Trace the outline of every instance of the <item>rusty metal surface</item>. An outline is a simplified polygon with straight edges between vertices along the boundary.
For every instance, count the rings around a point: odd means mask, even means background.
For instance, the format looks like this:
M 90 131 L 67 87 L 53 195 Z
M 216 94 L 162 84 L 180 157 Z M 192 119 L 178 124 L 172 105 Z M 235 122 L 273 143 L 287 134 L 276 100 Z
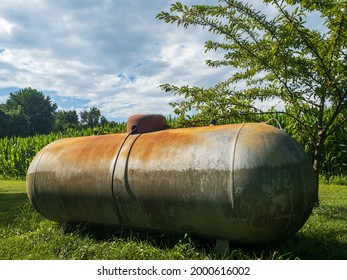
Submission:
M 166 119 L 164 116 L 156 114 L 137 114 L 139 115 L 134 115 L 128 118 L 127 123 L 127 133 L 131 133 L 132 132 L 134 127 L 136 126 L 136 130 L 134 134 L 138 134 L 151 132 L 163 130 L 168 128 L 167 127 Z
M 189 233 L 208 237 L 252 244 L 274 242 L 286 238 L 302 227 L 312 210 L 315 194 L 313 170 L 311 164 L 300 146 L 284 132 L 268 124 L 243 124 L 182 129 L 167 130 L 144 134 L 130 135 L 123 144 L 126 134 L 85 137 L 60 140 L 44 148 L 34 159 L 28 171 L 27 188 L 29 199 L 41 214 L 52 220 L 105 224 L 120 227 L 151 231 Z
M 50 144 L 39 153 L 29 167 L 27 178 L 27 189 L 28 195 L 34 206 L 40 213 L 50 219 L 60 221 L 78 221 L 111 224 L 119 224 L 118 217 L 112 197 L 112 190 L 110 186 L 112 182 L 112 175 L 113 163 L 115 159 L 118 148 L 123 139 L 123 135 L 105 135 L 103 136 L 79 137 L 59 140 Z

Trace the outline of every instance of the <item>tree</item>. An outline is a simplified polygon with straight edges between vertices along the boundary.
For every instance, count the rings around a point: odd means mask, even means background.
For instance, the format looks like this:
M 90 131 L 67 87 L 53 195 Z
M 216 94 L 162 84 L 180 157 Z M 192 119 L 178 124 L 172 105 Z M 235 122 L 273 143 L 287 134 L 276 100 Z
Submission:
M 263 0 L 265 4 L 275 12 L 272 16 L 254 9 L 252 5 L 236 0 L 220 0 L 218 6 L 199 5 L 187 6 L 180 3 L 172 4 L 170 12 L 162 12 L 156 17 L 168 23 L 176 23 L 186 28 L 190 26 L 200 26 L 221 37 L 219 41 L 208 40 L 205 44 L 205 51 L 221 51 L 224 55 L 222 60 L 207 60 L 207 65 L 213 67 L 227 66 L 236 70 L 228 81 L 222 81 L 210 89 L 186 86 L 180 87 L 167 84 L 160 87 L 165 90 L 186 98 L 185 100 L 172 103 L 178 113 L 185 115 L 190 108 L 198 109 L 198 113 L 211 111 L 216 114 L 232 114 L 241 109 L 241 113 L 263 113 L 256 105 L 258 101 L 266 101 L 276 98 L 282 102 L 284 109 L 272 108 L 272 112 L 287 114 L 291 119 L 291 124 L 308 137 L 314 151 L 313 164 L 318 186 L 318 180 L 321 164 L 321 157 L 326 140 L 347 123 L 347 82 L 346 78 L 347 74 L 347 1 L 329 0 L 325 1 L 291 0 Z M 323 26 L 315 26 L 317 30 L 305 21 L 313 12 L 320 15 L 320 19 L 324 22 Z M 241 82 L 245 84 L 244 88 L 237 90 L 232 87 Z M 212 100 L 206 101 L 206 96 Z
M 7 132 L 7 136 L 17 136 L 26 137 L 31 134 L 30 127 L 30 119 L 25 113 L 22 107 L 23 106 L 18 105 L 16 109 L 12 109 L 10 112 L 9 117 L 9 121 L 8 126 L 9 128 Z
M 55 117 L 54 130 L 58 131 L 62 131 L 67 129 L 68 128 L 76 128 L 79 124 L 78 115 L 76 111 L 75 110 L 71 110 L 67 111 L 59 110 L 55 115 Z
M 4 104 L 0 104 L 0 138 L 4 137 L 19 136 L 25 137 L 29 135 L 29 131 L 30 125 L 29 118 L 25 114 L 22 107 L 20 105 L 15 108 L 14 108 L 8 113 L 4 112 L 6 111 Z
M 4 112 L 0 106 L 0 138 L 7 136 L 7 134 L 9 127 L 9 115 Z
M 29 134 L 32 135 L 36 133 L 42 134 L 47 133 L 51 131 L 53 127 L 57 105 L 51 101 L 50 97 L 46 97 L 40 92 L 35 89 L 29 87 L 10 94 L 4 106 L 7 114 L 12 115 L 12 112 L 17 112 L 19 107 L 22 115 L 23 114 L 26 116 L 29 122 Z M 19 134 L 21 133 L 19 127 L 15 127 L 12 129 L 17 129 Z
M 99 109 L 95 107 L 93 107 L 88 110 L 90 111 L 84 110 L 81 113 L 80 111 L 81 123 L 81 124 L 85 125 L 89 127 L 93 127 L 98 125 L 100 124 L 100 120 L 101 114 Z
M 100 119 L 100 124 L 101 126 L 105 126 L 109 124 L 109 121 L 105 118 L 107 117 L 101 116 Z

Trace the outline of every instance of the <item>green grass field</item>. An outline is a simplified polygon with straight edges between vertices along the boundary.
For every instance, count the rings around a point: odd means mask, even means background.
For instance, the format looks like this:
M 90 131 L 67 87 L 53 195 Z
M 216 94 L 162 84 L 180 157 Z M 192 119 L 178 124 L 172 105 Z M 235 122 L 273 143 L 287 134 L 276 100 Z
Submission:
M 288 240 L 276 245 L 261 247 L 250 247 L 231 245 L 230 254 L 224 255 L 217 254 L 213 249 L 213 245 L 211 241 L 179 236 L 145 234 L 125 232 L 116 232 L 108 230 L 85 228 L 71 228 L 45 219 L 30 206 L 25 191 L 25 181 L 5 180 L 0 180 L 0 259 L 4 260 L 43 259 L 53 259 L 57 260 L 68 259 L 122 259 L 126 260 L 133 259 L 229 259 L 302 259 L 347 259 L 347 185 L 322 184 L 320 188 L 320 206 L 314 210 L 308 221 L 298 233 Z

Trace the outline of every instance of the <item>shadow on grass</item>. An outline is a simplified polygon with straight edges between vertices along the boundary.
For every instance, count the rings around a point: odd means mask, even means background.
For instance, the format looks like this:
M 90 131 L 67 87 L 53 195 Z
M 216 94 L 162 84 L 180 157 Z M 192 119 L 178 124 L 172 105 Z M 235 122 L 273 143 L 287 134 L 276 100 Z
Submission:
M 291 251 L 296 258 L 308 260 L 347 260 L 347 244 L 341 241 L 335 236 L 329 233 L 323 234 L 318 233 L 314 235 L 304 235 L 298 232 L 296 235 L 280 244 L 277 245 L 277 249 L 281 252 L 287 251 Z M 343 235 L 342 230 L 340 235 Z
M 214 240 L 181 234 L 170 233 L 137 231 L 136 230 L 102 227 L 90 225 L 60 224 L 61 227 L 66 234 L 74 233 L 84 237 L 90 238 L 97 242 L 109 242 L 122 240 L 125 242 L 136 242 L 143 243 L 161 250 L 170 250 L 178 245 L 189 244 L 199 252 L 205 254 L 213 253 L 215 242 Z
M 275 260 L 288 260 L 292 259 L 315 260 L 328 260 L 347 259 L 347 244 L 335 239 L 333 236 L 321 236 L 318 234 L 314 236 L 307 236 L 299 232 L 289 239 L 277 244 L 267 244 L 259 246 L 248 246 L 240 244 L 236 244 L 230 243 L 229 250 L 229 254 L 222 254 L 215 252 L 215 240 L 190 236 L 177 235 L 168 233 L 164 234 L 140 232 L 128 230 L 117 230 L 109 228 L 102 228 L 93 226 L 71 225 L 63 225 L 65 232 L 74 232 L 82 236 L 87 236 L 98 242 L 120 240 L 143 242 L 160 249 L 171 249 L 178 245 L 187 243 L 192 245 L 197 251 L 207 255 L 214 259 L 232 259 L 247 260 L 252 259 Z
M 21 206 L 22 206 L 28 203 L 28 199 L 26 193 L 0 193 L 0 224 L 7 224 L 12 223 L 18 214 L 18 211 L 14 211 L 17 209 Z

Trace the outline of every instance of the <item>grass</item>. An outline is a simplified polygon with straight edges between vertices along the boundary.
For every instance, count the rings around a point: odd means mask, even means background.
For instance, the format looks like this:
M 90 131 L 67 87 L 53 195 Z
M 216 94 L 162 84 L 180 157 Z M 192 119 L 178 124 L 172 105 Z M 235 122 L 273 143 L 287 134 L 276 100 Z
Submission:
M 262 247 L 250 247 L 231 245 L 230 254 L 220 255 L 213 250 L 212 241 L 188 237 L 127 232 L 116 232 L 104 229 L 69 227 L 45 219 L 30 206 L 25 191 L 25 181 L 9 180 L 0 180 L 0 259 L 4 260 L 33 259 L 52 259 L 56 260 L 75 259 L 122 259 L 126 260 L 133 259 L 175 259 L 276 259 L 319 259 L 323 260 L 332 259 L 347 259 L 347 186 L 329 183 L 321 185 L 320 190 L 321 205 L 313 211 L 312 215 L 302 229 L 291 238 L 279 244 Z

